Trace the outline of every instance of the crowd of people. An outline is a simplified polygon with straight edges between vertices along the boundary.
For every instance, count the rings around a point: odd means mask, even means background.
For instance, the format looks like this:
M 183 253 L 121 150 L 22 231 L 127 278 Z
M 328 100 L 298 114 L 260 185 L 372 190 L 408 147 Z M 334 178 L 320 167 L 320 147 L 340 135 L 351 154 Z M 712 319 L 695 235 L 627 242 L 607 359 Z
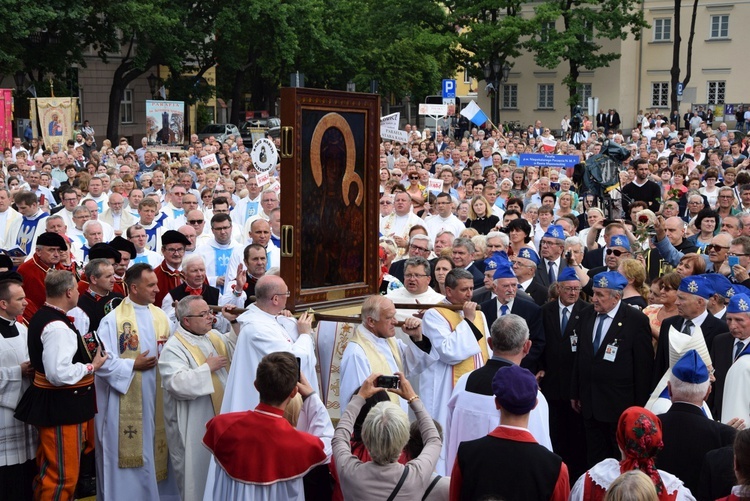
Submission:
M 420 131 L 407 124 L 408 144 L 381 141 L 379 173 L 380 293 L 363 299 L 359 321 L 339 340 L 330 367 L 324 367 L 312 314 L 293 315 L 286 309 L 291 287 L 280 276 L 278 168 L 260 177 L 241 138 L 192 140 L 186 150 L 173 155 L 155 152 L 145 139 L 137 150 L 126 139 L 98 144 L 90 125 L 64 146 L 17 139 L 5 153 L 0 186 L 0 483 L 4 499 L 197 499 L 452 499 L 750 499 L 750 347 L 750 174 L 746 140 L 699 117 L 684 129 L 657 112 L 646 114 L 626 136 L 614 109 L 600 118 L 584 117 L 574 140 L 560 140 L 540 120 L 521 133 L 503 133 L 491 127 Z M 587 158 L 607 150 L 607 140 L 628 150 L 609 211 L 580 182 Z M 576 168 L 525 165 L 529 152 L 577 156 Z

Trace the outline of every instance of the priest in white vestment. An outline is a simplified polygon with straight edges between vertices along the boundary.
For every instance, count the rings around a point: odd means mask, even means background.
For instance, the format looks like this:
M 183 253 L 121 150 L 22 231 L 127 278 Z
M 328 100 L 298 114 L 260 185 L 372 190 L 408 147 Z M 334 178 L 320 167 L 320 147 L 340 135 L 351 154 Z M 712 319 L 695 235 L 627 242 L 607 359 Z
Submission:
M 203 297 L 190 295 L 180 300 L 175 309 L 179 325 L 175 333 L 165 344 L 158 363 L 164 389 L 164 413 L 170 458 L 183 501 L 202 500 L 211 454 L 202 443 L 206 425 L 220 410 L 225 386 L 239 328 L 230 306 L 224 309 L 223 313 L 233 324 L 228 333 L 224 334 L 212 329 L 214 316 Z
M 97 333 L 110 357 L 96 373 L 95 383 L 98 411 L 95 417 L 96 445 L 97 501 L 142 500 L 179 500 L 179 495 L 172 470 L 163 480 L 157 481 L 157 474 L 162 478 L 165 472 L 160 459 L 167 455 L 166 436 L 163 417 L 157 418 L 157 413 L 163 405 L 156 400 L 160 389 L 157 365 L 158 356 L 169 335 L 169 323 L 165 314 L 153 305 L 158 288 L 156 275 L 147 264 L 135 264 L 125 273 L 128 296 L 117 308 L 104 317 Z M 131 441 L 140 445 L 141 459 L 123 456 Z M 142 418 L 137 420 L 127 419 L 133 406 L 142 413 Z M 120 404 L 128 399 L 130 394 L 141 397 L 127 406 Z M 120 467 L 120 462 L 127 463 L 129 467 Z M 133 385 L 133 381 L 140 381 L 140 385 Z
M 298 320 L 285 315 L 286 301 L 290 293 L 288 287 L 280 277 L 267 274 L 258 280 L 255 290 L 256 302 L 248 307 L 247 311 L 237 318 L 241 329 L 227 383 L 221 413 L 253 410 L 259 403 L 258 391 L 251 385 L 260 360 L 267 354 L 279 351 L 289 351 L 299 358 L 301 371 L 309 376 L 310 383 L 316 392 L 320 391 L 315 371 L 316 359 L 311 325 L 313 317 L 304 313 Z
M 374 295 L 365 299 L 362 305 L 361 312 L 362 323 L 346 347 L 341 362 L 341 381 L 340 401 L 344 408 L 359 386 L 373 373 L 392 375 L 398 372 L 403 373 L 408 377 L 412 374 L 417 374 L 436 361 L 430 354 L 431 348 L 429 340 L 422 335 L 420 320 L 414 317 L 406 318 L 403 328 L 410 338 L 407 344 L 395 338 L 396 308 L 391 300 L 380 295 Z M 404 411 L 408 414 L 408 403 L 393 394 Z
M 448 419 L 444 433 L 447 471 L 452 471 L 458 448 L 461 442 L 482 438 L 500 425 L 500 414 L 496 407 L 492 384 L 493 377 L 499 368 L 511 365 L 519 365 L 531 346 L 528 327 L 524 319 L 517 315 L 509 314 L 498 319 L 491 328 L 490 344 L 493 349 L 491 358 L 484 367 L 463 375 L 459 380 L 448 403 Z M 528 429 L 539 444 L 552 451 L 552 446 L 549 431 L 549 407 L 542 393 L 538 391 L 537 406 L 530 412 Z

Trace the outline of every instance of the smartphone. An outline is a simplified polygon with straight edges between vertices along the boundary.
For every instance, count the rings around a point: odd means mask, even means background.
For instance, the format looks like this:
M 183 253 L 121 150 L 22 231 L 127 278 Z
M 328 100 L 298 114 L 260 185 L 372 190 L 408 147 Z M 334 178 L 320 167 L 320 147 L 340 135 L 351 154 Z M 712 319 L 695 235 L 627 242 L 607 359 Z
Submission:
M 302 381 L 301 380 L 301 359 L 300 357 L 296 357 L 298 373 L 298 382 Z
M 728 256 L 728 262 L 730 269 L 731 276 L 735 276 L 734 275 L 733 267 L 736 265 L 739 265 L 739 257 L 737 256 Z
M 398 389 L 399 387 L 400 381 L 398 376 L 379 376 L 376 381 L 375 387 L 384 388 Z

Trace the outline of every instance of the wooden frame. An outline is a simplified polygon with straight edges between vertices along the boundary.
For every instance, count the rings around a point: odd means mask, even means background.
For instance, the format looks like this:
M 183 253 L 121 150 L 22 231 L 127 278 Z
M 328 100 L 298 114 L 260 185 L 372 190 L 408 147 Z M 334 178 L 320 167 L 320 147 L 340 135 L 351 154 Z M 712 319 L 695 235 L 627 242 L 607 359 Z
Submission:
M 293 311 L 313 306 L 340 306 L 361 301 L 363 297 L 377 293 L 379 284 L 378 236 L 379 228 L 379 95 L 300 88 L 283 88 L 281 92 L 281 274 L 292 293 L 287 305 Z

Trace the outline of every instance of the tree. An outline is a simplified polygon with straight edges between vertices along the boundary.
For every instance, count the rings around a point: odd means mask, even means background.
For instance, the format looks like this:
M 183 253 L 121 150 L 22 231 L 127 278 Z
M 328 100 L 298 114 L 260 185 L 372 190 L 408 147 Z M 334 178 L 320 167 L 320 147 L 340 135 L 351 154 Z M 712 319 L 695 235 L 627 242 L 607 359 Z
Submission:
M 681 0 L 675 0 L 674 32 L 672 63 L 670 71 L 671 81 L 670 103 L 672 110 L 679 110 L 679 102 L 677 94 L 677 88 L 680 81 L 681 25 Z M 697 12 L 698 0 L 694 0 L 693 3 L 690 27 L 687 50 L 686 73 L 683 83 L 683 87 L 688 85 L 691 78 L 692 60 L 692 52 Z
M 642 29 L 648 27 L 643 12 L 639 8 L 643 0 L 546 0 L 536 7 L 531 29 L 539 36 L 534 36 L 524 44 L 534 55 L 537 65 L 554 70 L 563 60 L 568 62 L 568 73 L 563 80 L 568 89 L 569 98 L 567 102 L 572 107 L 578 103 L 578 79 L 581 69 L 592 70 L 603 67 L 608 67 L 611 62 L 620 58 L 620 52 L 602 52 L 602 46 L 596 40 L 624 40 L 631 34 L 637 41 L 640 37 Z M 563 18 L 564 30 L 557 32 L 553 25 L 559 17 Z
M 520 41 L 523 36 L 530 34 L 530 22 L 519 14 L 526 0 L 487 0 L 479 3 L 469 0 L 447 0 L 446 5 L 450 14 L 450 21 L 457 29 L 457 35 L 452 52 L 456 66 L 462 66 L 468 70 L 470 75 L 480 80 L 485 79 L 489 81 L 500 80 L 494 71 L 493 62 L 499 67 L 521 55 L 521 46 Z M 499 89 L 495 89 L 496 101 L 499 96 Z M 493 109 L 498 106 L 495 102 Z

